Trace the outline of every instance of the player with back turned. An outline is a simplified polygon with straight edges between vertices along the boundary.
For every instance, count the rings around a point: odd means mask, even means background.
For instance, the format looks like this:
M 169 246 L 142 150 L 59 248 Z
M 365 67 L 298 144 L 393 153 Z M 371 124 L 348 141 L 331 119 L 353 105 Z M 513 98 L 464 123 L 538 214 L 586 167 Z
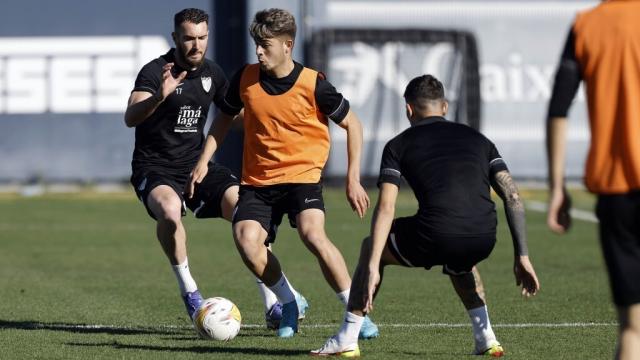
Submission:
M 388 142 L 383 150 L 378 183 L 380 189 L 378 201 L 373 217 L 370 236 L 363 241 L 359 262 L 353 278 L 349 303 L 339 332 L 311 354 L 320 356 L 339 355 L 345 357 L 359 357 L 358 333 L 364 315 L 373 309 L 374 298 L 381 284 L 383 269 L 388 265 L 429 268 L 442 264 L 444 274 L 448 275 L 471 320 L 475 344 L 475 353 L 498 357 L 504 354 L 502 346 L 497 340 L 490 323 L 482 284 L 475 265 L 490 255 L 496 241 L 496 212 L 490 193 L 490 185 L 503 200 L 514 247 L 514 272 L 517 284 L 522 286 L 522 295 L 534 295 L 540 287 L 534 270 L 529 260 L 526 237 L 524 207 L 505 163 L 492 142 L 472 128 L 445 120 L 448 104 L 444 97 L 444 89 L 440 81 L 430 75 L 423 75 L 410 81 L 405 90 L 406 113 L 412 126 Z M 417 215 L 394 219 L 396 199 L 402 182 L 401 178 L 405 178 L 419 203 Z

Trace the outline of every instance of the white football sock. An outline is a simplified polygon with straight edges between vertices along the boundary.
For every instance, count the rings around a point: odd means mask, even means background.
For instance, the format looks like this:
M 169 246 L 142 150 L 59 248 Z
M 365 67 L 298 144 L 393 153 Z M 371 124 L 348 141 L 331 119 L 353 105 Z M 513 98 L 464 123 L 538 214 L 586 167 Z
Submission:
M 287 283 L 289 286 L 289 287 L 296 297 L 298 294 L 298 293 L 289 281 L 285 274 L 284 273 L 283 271 L 282 275 L 285 279 Z
M 197 285 L 195 281 L 192 277 L 190 273 L 187 257 L 184 262 L 178 265 L 172 265 L 173 270 L 176 275 L 182 296 L 189 292 L 193 292 L 197 290 Z
M 350 293 L 350 289 L 349 288 L 339 293 L 335 293 L 338 298 L 345 306 L 346 307 L 348 303 Z
M 269 286 L 269 288 L 277 297 L 279 302 L 284 305 L 293 301 L 295 301 L 295 296 L 287 281 L 283 273 L 280 279 L 273 286 Z
M 269 311 L 271 308 L 278 300 L 276 296 L 273 291 L 270 290 L 260 279 L 256 278 L 256 283 L 258 287 L 261 296 L 263 300 L 263 304 L 265 309 L 265 313 Z
M 490 346 L 492 342 L 497 341 L 491 326 L 486 305 L 484 306 L 468 310 L 468 312 L 472 325 L 475 344 L 477 350 L 484 350 Z
M 344 317 L 343 322 L 337 336 L 338 343 L 341 345 L 349 345 L 357 343 L 360 329 L 364 320 L 364 316 L 359 316 L 347 311 L 346 310 Z

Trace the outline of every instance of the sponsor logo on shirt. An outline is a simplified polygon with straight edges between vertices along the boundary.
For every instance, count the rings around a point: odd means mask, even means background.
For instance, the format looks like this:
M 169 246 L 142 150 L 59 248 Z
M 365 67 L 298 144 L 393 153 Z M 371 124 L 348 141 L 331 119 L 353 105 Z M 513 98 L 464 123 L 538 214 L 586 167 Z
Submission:
M 192 109 L 191 105 L 185 105 L 180 108 L 174 132 L 179 133 L 193 133 L 198 132 L 198 123 L 202 113 L 201 107 L 199 105 L 198 109 Z

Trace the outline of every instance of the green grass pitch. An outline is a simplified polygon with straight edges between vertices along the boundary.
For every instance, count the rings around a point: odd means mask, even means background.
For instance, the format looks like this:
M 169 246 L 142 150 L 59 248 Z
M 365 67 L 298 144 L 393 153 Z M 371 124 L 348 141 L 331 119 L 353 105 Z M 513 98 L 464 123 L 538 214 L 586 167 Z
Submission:
M 293 229 L 282 225 L 274 250 L 293 285 L 308 298 L 311 306 L 300 332 L 294 339 L 281 340 L 264 328 L 263 308 L 252 275 L 245 269 L 234 246 L 229 223 L 219 220 L 199 220 L 186 216 L 191 271 L 205 297 L 224 296 L 237 303 L 245 326 L 232 342 L 222 343 L 198 339 L 188 323 L 172 272 L 155 238 L 154 225 L 132 193 L 112 194 L 81 193 L 27 198 L 0 194 L 0 359 L 263 359 L 308 358 L 308 350 L 317 348 L 338 329 L 343 311 L 335 295 L 323 279 L 315 258 L 304 248 Z M 542 285 L 539 295 L 531 299 L 521 299 L 512 274 L 512 245 L 500 204 L 498 242 L 490 258 L 479 265 L 487 292 L 488 307 L 495 332 L 505 348 L 508 359 L 604 359 L 613 357 L 617 328 L 595 224 L 576 220 L 568 236 L 553 236 L 546 228 L 543 212 L 527 212 L 530 253 Z M 388 268 L 372 317 L 380 326 L 381 338 L 359 343 L 365 359 L 470 359 L 473 342 L 466 312 L 439 267 L 427 272 L 419 269 Z M 371 213 L 361 221 L 350 211 L 342 189 L 326 189 L 327 231 L 345 257 L 351 272 L 356 264 L 361 239 L 368 233 Z M 417 208 L 410 193 L 403 191 L 397 209 L 397 216 L 411 214 Z M 592 210 L 593 198 L 578 192 L 574 204 L 585 210 Z M 546 200 L 543 191 L 523 191 L 526 200 Z M 373 203 L 377 197 L 376 189 L 369 190 Z

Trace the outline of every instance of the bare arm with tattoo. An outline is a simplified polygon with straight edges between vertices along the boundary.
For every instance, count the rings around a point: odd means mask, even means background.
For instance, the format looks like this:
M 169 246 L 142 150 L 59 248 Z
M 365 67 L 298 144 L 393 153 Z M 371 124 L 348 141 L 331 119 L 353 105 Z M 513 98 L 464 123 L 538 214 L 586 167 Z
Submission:
M 535 271 L 529 259 L 526 235 L 526 225 L 524 205 L 520 197 L 515 183 L 507 170 L 502 170 L 495 173 L 490 179 L 492 187 L 503 201 L 507 220 L 513 241 L 514 251 L 514 273 L 517 286 L 522 286 L 522 295 L 528 296 L 536 294 L 540 287 Z
M 512 178 L 507 170 L 503 170 L 497 172 L 491 179 L 491 183 L 492 187 L 504 203 L 505 212 L 509 228 L 512 236 L 514 248 L 514 255 L 523 256 L 528 256 L 528 249 L 526 235 L 526 225 L 524 205 L 519 195 L 518 190 Z

